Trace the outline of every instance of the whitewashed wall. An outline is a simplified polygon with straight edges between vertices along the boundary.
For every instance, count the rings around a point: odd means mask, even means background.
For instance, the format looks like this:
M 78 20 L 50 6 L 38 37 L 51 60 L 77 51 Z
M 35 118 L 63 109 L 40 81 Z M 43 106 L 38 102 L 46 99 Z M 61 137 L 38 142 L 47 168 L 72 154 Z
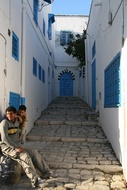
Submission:
M 38 14 L 38 25 L 36 25 L 33 19 L 33 1 L 29 0 L 28 1 L 24 0 L 23 1 L 11 0 L 6 1 L 2 0 L 0 2 L 0 51 L 0 55 L 2 62 L 0 65 L 0 77 L 1 81 L 0 86 L 2 92 L 1 94 L 0 105 L 1 119 L 4 115 L 4 111 L 9 105 L 9 95 L 10 91 L 15 93 L 20 94 L 21 97 L 25 97 L 28 115 L 29 115 L 29 121 L 28 125 L 27 132 L 29 132 L 33 126 L 34 122 L 40 115 L 42 111 L 46 108 L 50 101 L 54 98 L 55 94 L 54 88 L 54 80 L 52 77 L 52 72 L 54 69 L 54 39 L 50 40 L 48 38 L 48 13 L 52 13 L 51 5 L 45 6 Z M 45 83 L 41 82 L 38 77 L 33 76 L 33 56 L 45 71 Z M 19 39 L 19 61 L 16 61 L 12 56 L 12 31 L 15 32 Z M 43 35 L 43 17 L 46 24 L 46 36 Z M 11 36 L 8 35 L 8 28 L 11 32 Z M 3 71 L 6 68 L 6 76 Z M 54 38 L 54 32 L 53 35 Z
M 15 32 L 20 38 L 21 36 L 21 25 L 18 26 L 18 28 L 16 24 L 17 22 L 18 24 L 21 19 L 21 2 L 15 1 L 17 0 L 7 1 L 1 0 L 0 3 L 0 57 L 1 61 L 0 68 L 0 87 L 1 91 L 0 102 L 0 112 L 1 119 L 3 118 L 5 111 L 5 110 L 9 104 L 9 92 L 12 91 L 19 93 L 20 91 L 20 69 L 21 65 L 20 62 L 21 58 L 19 54 L 19 62 L 16 61 L 12 56 L 12 31 L 16 31 Z M 9 36 L 8 31 L 10 31 L 10 35 Z
M 76 33 L 82 34 L 84 29 L 86 29 L 87 24 L 88 20 L 88 16 L 80 15 L 55 15 L 55 62 L 56 66 L 55 75 L 55 88 L 56 96 L 59 96 L 60 88 L 59 90 L 60 85 L 60 81 L 58 79 L 59 74 L 66 69 L 70 71 L 74 74 L 75 78 L 73 81 L 74 86 L 73 87 L 73 96 L 79 96 L 83 98 L 83 91 L 81 94 L 81 89 L 80 89 L 82 80 L 83 79 L 79 78 L 79 72 L 78 68 L 79 62 L 74 58 L 73 58 L 66 53 L 63 46 L 60 45 L 60 31 L 64 30 L 67 31 L 72 31 L 72 33 L 78 34 Z
M 91 75 L 92 67 L 92 47 L 95 40 L 96 42 L 96 56 L 95 54 L 96 62 L 96 111 L 99 111 L 100 115 L 100 124 L 104 130 L 119 160 L 122 164 L 124 171 L 126 177 L 127 175 L 127 166 L 126 162 L 127 158 L 127 141 L 126 143 L 127 135 L 126 137 L 127 131 L 127 123 L 126 125 L 127 117 L 127 99 L 126 101 L 127 93 L 127 76 L 125 73 L 127 68 L 126 64 L 127 60 L 127 54 L 125 53 L 127 50 L 126 40 L 127 36 L 127 17 L 125 13 L 127 12 L 127 1 L 123 0 L 124 1 L 107 1 L 103 0 L 98 1 L 94 0 L 92 2 L 89 20 L 87 31 L 87 40 L 86 42 L 87 46 L 86 57 L 87 55 L 86 76 L 86 81 L 85 88 L 87 93 L 85 95 L 85 99 L 92 107 L 92 88 L 91 84 L 92 84 L 91 78 L 92 74 Z M 113 59 L 120 51 L 121 53 L 121 107 L 117 108 L 104 108 L 104 70 Z M 112 24 L 109 24 L 109 12 L 112 12 Z M 126 43 L 122 44 L 122 43 L 124 37 Z

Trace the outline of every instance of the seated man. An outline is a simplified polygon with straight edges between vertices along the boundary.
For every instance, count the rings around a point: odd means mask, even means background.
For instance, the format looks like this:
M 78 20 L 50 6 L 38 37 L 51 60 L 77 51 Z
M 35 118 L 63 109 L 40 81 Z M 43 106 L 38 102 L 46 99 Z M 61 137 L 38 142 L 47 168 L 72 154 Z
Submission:
M 17 117 L 18 117 L 20 122 L 21 122 L 19 127 L 20 129 L 20 137 L 19 138 L 22 144 L 25 144 L 26 136 L 26 131 L 28 120 L 28 116 L 26 112 L 26 108 L 27 109 L 25 105 L 20 105 L 18 110 Z
M 42 176 L 46 174 L 50 174 L 49 168 L 48 167 L 41 156 L 37 150 L 29 147 L 24 146 L 20 143 L 19 136 L 19 126 L 20 124 L 16 115 L 16 109 L 12 106 L 11 106 L 6 109 L 6 119 L 5 119 L 0 123 L 0 127 L 1 139 L 0 144 L 2 152 L 5 156 L 9 156 L 12 159 L 18 162 L 22 167 L 24 171 L 28 177 L 31 181 L 32 188 L 33 187 L 44 187 L 44 180 L 41 180 L 36 171 L 37 168 L 40 172 L 41 172 Z

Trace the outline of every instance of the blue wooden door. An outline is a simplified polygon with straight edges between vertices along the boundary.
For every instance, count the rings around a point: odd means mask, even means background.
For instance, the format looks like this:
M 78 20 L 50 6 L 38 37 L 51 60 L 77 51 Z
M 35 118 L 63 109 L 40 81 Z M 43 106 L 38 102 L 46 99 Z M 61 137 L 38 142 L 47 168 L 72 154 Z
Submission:
M 61 75 L 60 82 L 60 96 L 73 96 L 73 82 L 72 75 L 69 73 L 64 73 Z
M 10 92 L 10 98 L 9 105 L 12 106 L 13 106 L 18 110 L 20 103 L 20 95 L 16 93 Z
M 92 108 L 95 109 L 96 109 L 96 60 L 94 60 L 92 64 Z

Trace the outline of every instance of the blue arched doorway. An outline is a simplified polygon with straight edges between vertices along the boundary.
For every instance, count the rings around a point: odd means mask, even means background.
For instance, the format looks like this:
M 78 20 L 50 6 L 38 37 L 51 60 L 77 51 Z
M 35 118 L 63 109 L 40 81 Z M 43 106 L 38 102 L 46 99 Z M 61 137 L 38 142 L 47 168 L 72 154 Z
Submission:
M 61 75 L 60 80 L 60 96 L 73 96 L 73 79 L 72 74 L 68 73 L 69 72 L 65 72 Z

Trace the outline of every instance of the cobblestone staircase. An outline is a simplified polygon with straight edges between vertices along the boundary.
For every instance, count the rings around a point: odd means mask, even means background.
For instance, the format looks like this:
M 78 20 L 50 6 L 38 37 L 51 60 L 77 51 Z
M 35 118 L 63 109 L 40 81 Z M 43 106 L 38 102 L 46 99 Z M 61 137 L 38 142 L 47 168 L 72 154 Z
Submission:
M 66 189 L 93 190 L 126 190 L 126 184 L 122 172 L 122 168 L 119 162 L 116 157 L 112 148 L 102 129 L 98 124 L 98 113 L 92 111 L 88 105 L 82 100 L 76 97 L 56 97 L 51 103 L 42 113 L 40 117 L 35 123 L 35 125 L 27 137 L 29 145 L 37 148 L 43 156 L 49 166 L 58 176 L 56 179 L 50 179 L 48 182 L 49 184 L 47 188 L 50 189 L 62 190 Z

